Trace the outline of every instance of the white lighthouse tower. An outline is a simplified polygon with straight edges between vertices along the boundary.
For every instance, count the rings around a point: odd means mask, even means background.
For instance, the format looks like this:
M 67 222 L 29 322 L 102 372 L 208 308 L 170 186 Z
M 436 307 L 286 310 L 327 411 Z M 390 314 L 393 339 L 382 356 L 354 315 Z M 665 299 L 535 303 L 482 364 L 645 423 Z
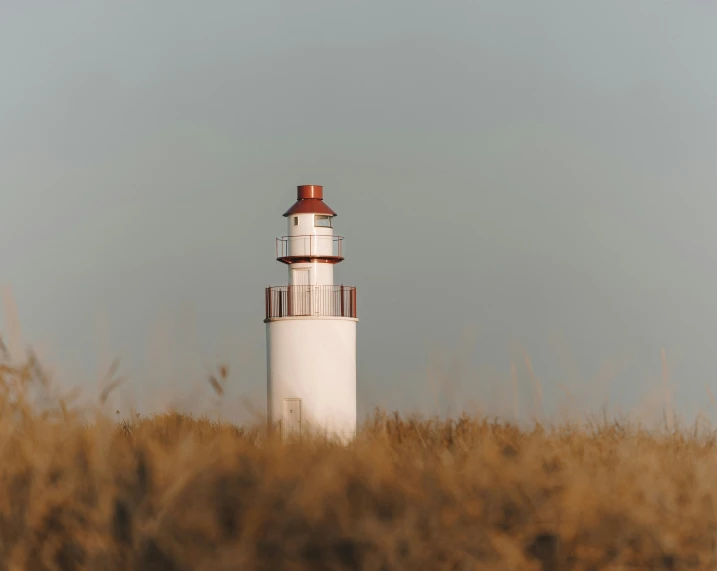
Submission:
M 288 285 L 266 288 L 267 383 L 267 407 L 269 430 L 280 432 L 284 440 L 312 431 L 337 436 L 343 440 L 354 438 L 356 428 L 356 287 L 334 284 L 334 266 L 343 261 L 342 238 L 333 234 L 333 220 L 336 214 L 323 200 L 323 187 L 315 185 L 297 186 L 297 202 L 283 214 L 288 220 L 288 234 L 276 240 L 276 259 L 288 266 Z

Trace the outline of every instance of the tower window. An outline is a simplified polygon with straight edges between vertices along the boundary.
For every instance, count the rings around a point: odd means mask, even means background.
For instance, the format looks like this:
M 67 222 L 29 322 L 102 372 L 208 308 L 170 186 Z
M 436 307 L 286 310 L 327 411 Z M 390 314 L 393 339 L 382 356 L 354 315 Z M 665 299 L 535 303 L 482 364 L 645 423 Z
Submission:
M 294 226 L 298 226 L 298 216 L 295 216 L 293 220 L 294 220 Z
M 315 227 L 325 227 L 332 228 L 332 221 L 330 216 L 324 215 L 315 215 Z

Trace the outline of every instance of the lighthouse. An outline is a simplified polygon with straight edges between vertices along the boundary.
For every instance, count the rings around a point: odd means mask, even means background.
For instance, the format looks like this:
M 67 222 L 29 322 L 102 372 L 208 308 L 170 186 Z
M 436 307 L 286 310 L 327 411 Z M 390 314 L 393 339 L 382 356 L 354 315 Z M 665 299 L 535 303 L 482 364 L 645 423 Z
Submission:
M 288 285 L 268 287 L 265 292 L 267 359 L 267 411 L 269 432 L 278 433 L 286 440 L 312 433 L 326 434 L 345 441 L 354 437 L 356 430 L 356 332 L 357 318 L 356 287 L 335 284 L 334 267 L 343 261 L 343 237 L 334 234 L 334 220 L 337 215 L 324 201 L 322 185 L 303 185 L 297 187 L 297 200 L 283 215 L 287 220 L 287 234 L 276 239 L 276 259 L 288 267 Z

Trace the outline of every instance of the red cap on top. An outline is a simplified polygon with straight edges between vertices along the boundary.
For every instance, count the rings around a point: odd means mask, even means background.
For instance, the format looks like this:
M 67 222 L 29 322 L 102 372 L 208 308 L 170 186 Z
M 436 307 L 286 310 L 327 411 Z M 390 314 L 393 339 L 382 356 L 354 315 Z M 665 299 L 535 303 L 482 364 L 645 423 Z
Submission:
M 316 199 L 323 200 L 323 186 L 317 185 L 302 185 L 297 187 L 297 196 L 298 200 L 307 199 Z
M 297 187 L 297 201 L 283 216 L 288 216 L 292 214 L 297 214 L 312 213 L 333 216 L 337 215 L 330 207 L 323 202 L 323 187 L 319 185 L 302 185 Z

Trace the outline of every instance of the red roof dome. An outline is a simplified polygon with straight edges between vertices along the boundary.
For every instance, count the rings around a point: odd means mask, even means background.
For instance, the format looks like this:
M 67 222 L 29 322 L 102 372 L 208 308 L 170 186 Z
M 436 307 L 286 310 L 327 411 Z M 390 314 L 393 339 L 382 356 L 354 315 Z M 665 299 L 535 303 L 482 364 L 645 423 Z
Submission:
M 302 185 L 297 187 L 297 202 L 288 210 L 284 213 L 284 217 L 294 214 L 312 213 L 333 216 L 338 216 L 328 205 L 323 202 L 323 187 L 318 185 Z

